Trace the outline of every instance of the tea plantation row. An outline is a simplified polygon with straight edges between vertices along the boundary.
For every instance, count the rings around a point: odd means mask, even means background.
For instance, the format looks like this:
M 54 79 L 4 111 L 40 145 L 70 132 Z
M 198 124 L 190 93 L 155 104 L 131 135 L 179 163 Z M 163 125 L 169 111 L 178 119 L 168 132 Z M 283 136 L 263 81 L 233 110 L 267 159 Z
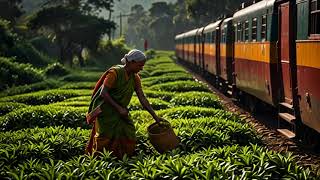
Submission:
M 157 153 L 149 142 L 147 134 L 147 127 L 154 121 L 148 112 L 144 111 L 136 96 L 132 98 L 129 107 L 131 117 L 134 121 L 137 132 L 137 145 L 135 154 L 132 158 L 125 157 L 121 160 L 115 159 L 109 152 L 105 151 L 98 157 L 84 155 L 85 146 L 89 136 L 91 127 L 85 123 L 84 117 L 90 102 L 92 89 L 99 75 L 94 79 L 95 72 L 89 72 L 91 78 L 84 78 L 86 82 L 81 81 L 81 75 L 64 77 L 58 88 L 54 89 L 13 95 L 0 98 L 0 177 L 15 179 L 279 179 L 283 178 L 294 179 L 314 179 L 319 178 L 312 172 L 297 165 L 295 157 L 290 154 L 281 154 L 267 150 L 254 130 L 238 116 L 224 110 L 217 96 L 212 93 L 205 84 L 194 81 L 191 75 L 182 68 L 174 64 L 173 60 L 168 57 L 172 54 L 165 52 L 159 52 L 155 58 L 148 61 L 140 74 L 144 92 L 158 115 L 170 121 L 181 142 L 176 150 L 162 154 Z M 14 92 L 23 92 L 21 89 Z

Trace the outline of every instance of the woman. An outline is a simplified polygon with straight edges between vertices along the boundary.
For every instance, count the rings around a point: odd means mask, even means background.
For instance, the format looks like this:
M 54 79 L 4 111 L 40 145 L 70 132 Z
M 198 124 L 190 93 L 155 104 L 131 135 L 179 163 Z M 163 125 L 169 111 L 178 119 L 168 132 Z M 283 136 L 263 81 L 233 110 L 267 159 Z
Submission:
M 144 95 L 141 86 L 141 81 L 138 72 L 143 69 L 146 59 L 144 53 L 138 50 L 133 49 L 120 60 L 125 65 L 116 65 L 107 70 L 97 83 L 93 92 L 92 99 L 86 118 L 88 123 L 93 123 L 93 127 L 90 139 L 85 153 L 91 154 L 97 152 L 102 152 L 104 148 L 112 152 L 117 157 L 121 159 L 125 153 L 129 156 L 133 155 L 136 143 L 135 128 L 133 122 L 130 118 L 128 109 L 126 108 L 130 101 L 134 91 L 135 91 L 139 100 L 142 105 L 152 116 L 158 123 L 161 119 L 157 116 Z

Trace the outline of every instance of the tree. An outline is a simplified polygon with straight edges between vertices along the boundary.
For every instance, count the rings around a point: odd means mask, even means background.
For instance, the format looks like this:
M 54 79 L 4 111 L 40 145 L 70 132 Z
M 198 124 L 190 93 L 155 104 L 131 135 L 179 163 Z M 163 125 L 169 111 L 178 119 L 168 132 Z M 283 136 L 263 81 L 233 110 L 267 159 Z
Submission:
M 146 28 L 148 23 L 146 20 L 148 16 L 147 17 L 146 11 L 145 11 L 143 6 L 139 4 L 136 4 L 131 7 L 130 17 L 129 15 L 127 21 L 129 26 L 128 27 L 127 33 L 125 34 L 125 38 L 128 44 L 137 46 L 135 47 L 139 49 L 141 49 L 142 48 L 143 40 L 147 38 L 148 38 L 148 33 L 145 28 L 145 26 Z
M 29 27 L 45 34 L 46 34 L 54 40 L 56 41 L 60 48 L 60 59 L 61 63 L 72 65 L 72 60 L 74 55 L 77 55 L 81 65 L 83 64 L 81 53 L 84 47 L 93 50 L 97 50 L 97 45 L 101 37 L 106 33 L 110 33 L 111 29 L 115 28 L 115 23 L 108 20 L 103 19 L 92 15 L 87 15 L 77 9 L 61 6 L 51 7 L 43 9 L 34 15 L 29 22 Z
M 13 22 L 15 22 L 18 17 L 22 15 L 23 11 L 22 13 L 21 7 L 22 9 L 21 2 L 23 0 L 0 0 L 0 18 Z
M 11 30 L 9 26 L 10 24 L 10 22 L 6 20 L 2 20 L 0 19 L 0 52 L 0 56 L 4 56 L 8 55 L 6 54 L 9 50 L 10 49 L 14 46 L 15 36 L 15 35 Z
M 153 33 L 151 37 L 151 43 L 152 47 L 160 49 L 172 49 L 173 39 L 174 37 L 173 32 L 173 20 L 174 10 L 173 6 L 170 5 L 165 2 L 157 2 L 152 4 L 152 6 L 149 10 L 150 14 L 150 16 L 152 20 L 148 25 L 149 28 Z
M 244 0 L 240 1 L 236 0 L 228 0 L 224 1 L 216 0 L 188 0 L 186 1 L 187 5 L 187 8 L 189 15 L 195 19 L 197 23 L 198 22 L 197 26 L 203 26 L 218 19 L 228 15 L 233 14 L 238 7 L 240 7 L 241 2 L 248 2 L 252 0 Z

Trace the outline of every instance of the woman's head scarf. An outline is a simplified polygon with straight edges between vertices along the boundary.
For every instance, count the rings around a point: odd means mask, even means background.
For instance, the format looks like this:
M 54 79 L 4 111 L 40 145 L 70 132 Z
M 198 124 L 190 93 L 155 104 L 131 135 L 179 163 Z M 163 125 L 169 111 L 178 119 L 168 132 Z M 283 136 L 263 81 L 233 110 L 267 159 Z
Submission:
M 125 55 L 121 60 L 121 63 L 126 64 L 124 63 L 129 62 L 136 61 L 134 62 L 144 61 L 146 60 L 146 56 L 145 55 L 142 51 L 135 49 L 134 49 L 130 51 L 126 54 Z

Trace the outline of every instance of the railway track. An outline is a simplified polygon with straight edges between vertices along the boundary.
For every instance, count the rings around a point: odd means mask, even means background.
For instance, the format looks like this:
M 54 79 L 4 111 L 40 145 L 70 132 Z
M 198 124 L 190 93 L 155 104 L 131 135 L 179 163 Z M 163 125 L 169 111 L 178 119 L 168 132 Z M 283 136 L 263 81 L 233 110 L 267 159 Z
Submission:
M 235 102 L 230 98 L 223 94 L 212 85 L 208 80 L 204 78 L 199 74 L 194 71 L 190 68 L 176 61 L 176 63 L 183 67 L 191 74 L 192 74 L 195 80 L 200 81 L 208 85 L 209 89 L 214 93 L 218 95 L 226 109 L 230 111 L 238 114 L 244 118 L 247 123 L 254 127 L 258 134 L 262 136 L 262 140 L 265 146 L 270 150 L 283 153 L 292 152 L 296 157 L 297 163 L 302 166 L 309 169 L 316 174 L 320 176 L 320 152 L 315 152 L 312 147 L 308 147 L 304 144 L 302 144 L 298 141 L 293 139 L 289 139 L 281 134 L 277 130 L 277 114 L 272 113 L 268 112 L 260 112 L 253 115 L 253 114 L 239 104 Z

